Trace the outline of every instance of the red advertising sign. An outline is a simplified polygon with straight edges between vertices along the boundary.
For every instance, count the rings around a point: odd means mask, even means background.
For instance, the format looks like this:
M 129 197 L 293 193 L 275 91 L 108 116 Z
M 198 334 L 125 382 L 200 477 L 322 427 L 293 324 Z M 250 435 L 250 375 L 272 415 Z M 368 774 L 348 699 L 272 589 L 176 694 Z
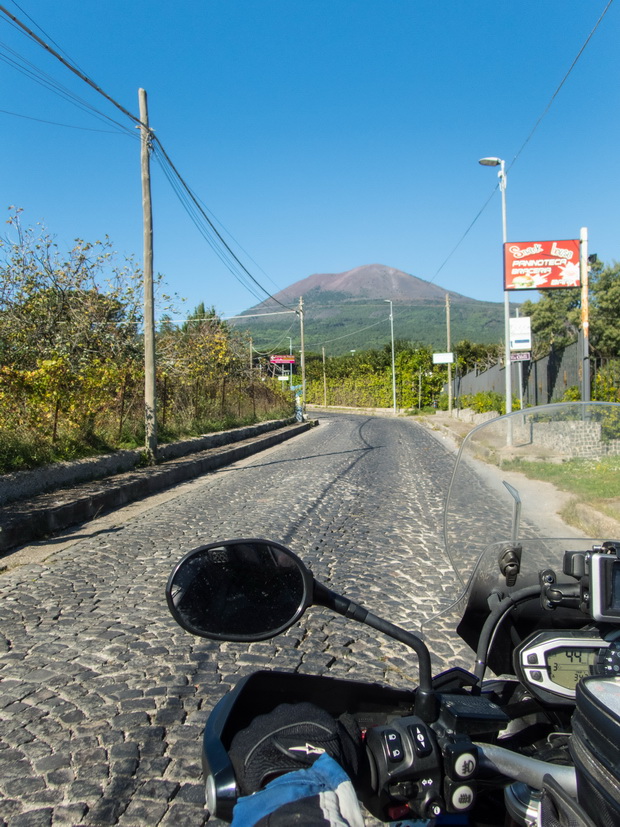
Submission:
M 567 240 L 531 242 L 511 242 L 504 244 L 504 290 L 523 290 L 580 287 L 580 240 Z
M 278 355 L 274 355 L 270 357 L 270 362 L 274 364 L 295 364 L 295 356 Z

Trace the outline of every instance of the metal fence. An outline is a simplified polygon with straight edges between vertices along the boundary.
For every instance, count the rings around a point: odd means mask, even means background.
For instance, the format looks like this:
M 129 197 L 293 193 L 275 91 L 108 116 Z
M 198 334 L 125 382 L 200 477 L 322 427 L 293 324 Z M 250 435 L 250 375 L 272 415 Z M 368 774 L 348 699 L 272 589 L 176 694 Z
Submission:
M 562 349 L 554 350 L 546 356 L 536 360 L 515 363 L 511 364 L 513 396 L 523 400 L 523 405 L 530 406 L 545 404 L 562 400 L 568 388 L 581 385 L 581 363 L 579 343 L 576 342 Z M 484 371 L 474 370 L 463 376 L 457 376 L 454 381 L 454 397 L 457 401 L 460 396 L 492 391 L 505 395 L 505 375 L 503 366 L 496 365 Z

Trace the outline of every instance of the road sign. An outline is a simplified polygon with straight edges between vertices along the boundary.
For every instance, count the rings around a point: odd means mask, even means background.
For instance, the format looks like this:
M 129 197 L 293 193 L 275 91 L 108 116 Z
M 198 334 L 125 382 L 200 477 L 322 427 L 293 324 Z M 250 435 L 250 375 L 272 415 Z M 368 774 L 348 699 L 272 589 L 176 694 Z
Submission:
M 524 352 L 518 351 L 510 354 L 510 361 L 513 362 L 527 361 L 531 359 L 531 352 Z
M 509 322 L 510 328 L 510 350 L 513 351 L 531 350 L 532 346 L 531 323 L 530 317 L 522 316 L 523 317 L 510 318 Z
M 270 357 L 270 362 L 274 364 L 295 364 L 295 357 L 288 355 L 274 355 Z
M 454 353 L 433 353 L 433 364 L 452 364 L 454 361 Z

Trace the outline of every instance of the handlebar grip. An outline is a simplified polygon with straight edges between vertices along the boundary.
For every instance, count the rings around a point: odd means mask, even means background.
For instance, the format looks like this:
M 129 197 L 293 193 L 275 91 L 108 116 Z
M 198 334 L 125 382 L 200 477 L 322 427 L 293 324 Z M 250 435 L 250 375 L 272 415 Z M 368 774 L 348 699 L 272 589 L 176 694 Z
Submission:
M 574 767 L 553 764 L 516 753 L 499 746 L 482 743 L 475 743 L 480 752 L 480 768 L 492 770 L 516 781 L 520 781 L 532 787 L 539 789 L 543 788 L 543 779 L 545 775 L 551 775 L 569 795 L 576 797 L 577 793 L 576 772 Z

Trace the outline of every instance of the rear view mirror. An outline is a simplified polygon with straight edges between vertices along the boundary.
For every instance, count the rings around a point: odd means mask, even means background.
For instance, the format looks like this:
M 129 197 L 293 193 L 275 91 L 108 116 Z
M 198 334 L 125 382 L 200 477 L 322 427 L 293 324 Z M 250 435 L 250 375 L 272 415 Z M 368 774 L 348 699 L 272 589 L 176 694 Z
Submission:
M 189 552 L 175 567 L 168 581 L 166 595 L 170 611 L 181 627 L 196 635 L 218 640 L 251 642 L 276 636 L 297 621 L 312 600 L 314 580 L 311 573 L 294 553 L 277 543 L 256 539 L 241 539 L 206 545 Z

